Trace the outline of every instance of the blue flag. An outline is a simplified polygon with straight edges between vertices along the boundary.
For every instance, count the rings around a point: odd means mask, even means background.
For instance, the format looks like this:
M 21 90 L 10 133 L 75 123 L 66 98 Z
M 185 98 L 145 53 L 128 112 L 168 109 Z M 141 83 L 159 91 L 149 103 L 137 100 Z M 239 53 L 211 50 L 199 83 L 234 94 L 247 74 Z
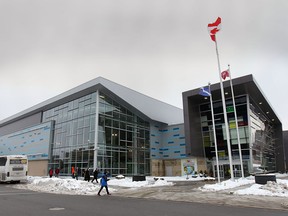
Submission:
M 209 90 L 209 87 L 201 87 L 199 93 L 200 95 L 204 96 L 209 97 L 211 94 Z

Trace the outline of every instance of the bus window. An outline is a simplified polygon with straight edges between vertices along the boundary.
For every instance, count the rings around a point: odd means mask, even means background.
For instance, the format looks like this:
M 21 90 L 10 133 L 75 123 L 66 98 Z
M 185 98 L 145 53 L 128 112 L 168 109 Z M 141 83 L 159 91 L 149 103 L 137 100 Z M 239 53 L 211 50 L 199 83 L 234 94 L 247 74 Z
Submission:
M 10 159 L 10 164 L 27 164 L 27 159 Z
M 7 161 L 7 157 L 0 157 L 0 166 L 5 166 Z

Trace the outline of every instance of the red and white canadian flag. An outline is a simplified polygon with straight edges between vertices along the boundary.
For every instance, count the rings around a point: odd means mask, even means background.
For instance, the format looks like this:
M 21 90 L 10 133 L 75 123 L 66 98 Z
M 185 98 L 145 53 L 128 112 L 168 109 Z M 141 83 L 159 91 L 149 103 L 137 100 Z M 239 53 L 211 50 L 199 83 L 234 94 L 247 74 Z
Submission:
M 224 80 L 228 77 L 230 77 L 229 69 L 226 70 L 222 72 L 221 73 L 222 80 L 223 78 Z
M 219 16 L 216 21 L 213 23 L 208 24 L 208 30 L 210 34 L 211 39 L 215 42 L 216 40 L 216 34 L 219 30 L 220 32 L 221 26 L 221 19 Z

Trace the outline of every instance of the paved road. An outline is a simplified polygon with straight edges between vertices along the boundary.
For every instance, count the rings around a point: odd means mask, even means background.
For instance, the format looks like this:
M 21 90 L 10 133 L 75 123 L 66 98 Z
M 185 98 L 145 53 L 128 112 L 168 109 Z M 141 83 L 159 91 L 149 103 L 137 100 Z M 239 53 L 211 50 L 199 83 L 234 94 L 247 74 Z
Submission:
M 287 211 L 262 209 L 245 207 L 238 207 L 226 205 L 215 205 L 207 203 L 185 202 L 169 201 L 165 200 L 153 199 L 133 198 L 123 197 L 116 193 L 111 196 L 90 196 L 68 195 L 62 195 L 43 193 L 33 192 L 25 190 L 19 190 L 11 187 L 10 185 L 0 184 L 0 207 L 1 215 L 10 216 L 20 215 L 23 216 L 49 216 L 47 215 L 74 216 L 90 215 L 105 216 L 121 215 L 130 216 L 176 216 L 174 215 L 189 216 L 209 216 L 207 215 L 220 216 L 230 215 L 237 216 L 277 216 L 287 216 Z

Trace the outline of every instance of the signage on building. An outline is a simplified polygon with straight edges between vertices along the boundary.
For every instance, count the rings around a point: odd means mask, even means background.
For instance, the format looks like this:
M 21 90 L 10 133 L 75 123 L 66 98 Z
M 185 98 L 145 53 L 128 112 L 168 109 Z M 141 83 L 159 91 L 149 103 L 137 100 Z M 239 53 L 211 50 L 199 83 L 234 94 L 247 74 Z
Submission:
M 234 107 L 232 106 L 227 106 L 226 108 L 226 112 L 229 113 L 234 112 Z

